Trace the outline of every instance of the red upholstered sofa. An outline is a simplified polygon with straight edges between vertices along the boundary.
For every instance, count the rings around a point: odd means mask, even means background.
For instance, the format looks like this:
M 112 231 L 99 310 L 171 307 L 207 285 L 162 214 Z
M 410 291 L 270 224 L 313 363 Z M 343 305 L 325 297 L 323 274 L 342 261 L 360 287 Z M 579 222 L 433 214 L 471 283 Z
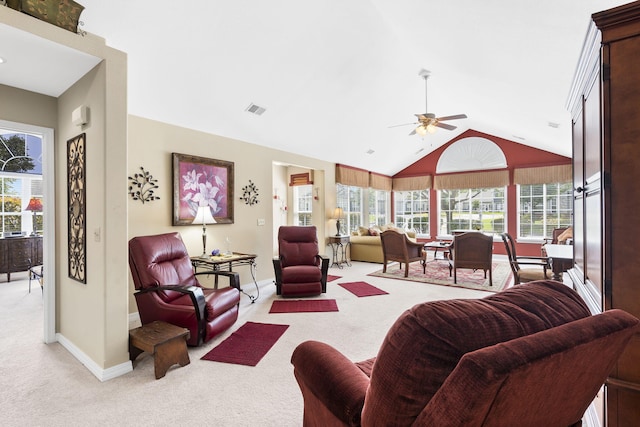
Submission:
M 520 285 L 482 299 L 437 301 L 419 304 L 406 311 L 389 330 L 375 358 L 354 364 L 330 345 L 308 340 L 297 347 L 292 356 L 295 376 L 303 393 L 305 426 L 546 426 L 577 426 L 629 339 L 638 329 L 638 319 L 620 310 L 611 310 L 593 317 L 577 293 L 563 284 L 552 281 L 539 281 Z M 584 356 L 598 353 L 598 358 Z

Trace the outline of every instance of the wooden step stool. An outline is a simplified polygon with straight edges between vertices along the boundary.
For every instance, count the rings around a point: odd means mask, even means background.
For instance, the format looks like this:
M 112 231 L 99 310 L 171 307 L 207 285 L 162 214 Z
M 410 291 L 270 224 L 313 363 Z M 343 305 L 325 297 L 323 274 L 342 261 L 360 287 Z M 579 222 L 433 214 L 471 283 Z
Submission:
M 144 351 L 154 355 L 155 376 L 157 380 L 164 377 L 167 371 L 172 365 L 177 364 L 184 366 L 191 362 L 188 355 L 186 341 L 190 336 L 190 330 L 161 321 L 155 321 L 134 329 L 130 330 L 129 344 L 130 360 L 133 361 L 140 354 Z

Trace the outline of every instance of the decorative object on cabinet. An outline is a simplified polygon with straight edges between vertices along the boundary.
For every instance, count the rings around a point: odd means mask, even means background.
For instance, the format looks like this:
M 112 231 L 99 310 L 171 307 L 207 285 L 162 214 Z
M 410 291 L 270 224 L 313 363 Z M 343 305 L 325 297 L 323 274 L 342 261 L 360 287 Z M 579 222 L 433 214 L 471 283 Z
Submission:
M 28 205 L 25 211 L 30 211 L 33 213 L 32 224 L 33 229 L 31 236 L 36 236 L 37 234 L 36 218 L 37 212 L 43 212 L 43 207 L 41 199 L 33 197 L 30 200 Z
M 202 234 L 203 250 L 202 257 L 207 257 L 206 244 L 206 224 L 213 224 L 217 223 L 211 213 L 210 207 L 207 205 L 205 206 L 199 206 L 197 213 L 193 221 L 193 224 L 202 224 Z
M 140 168 L 141 172 L 128 177 L 130 183 L 128 190 L 133 200 L 139 200 L 143 203 L 160 199 L 160 197 L 154 194 L 154 190 L 158 188 L 157 182 L 158 180 L 153 178 L 153 176 L 141 166 Z
M 72 32 L 84 35 L 84 32 L 78 30 L 78 26 L 83 24 L 78 20 L 85 7 L 72 0 L 61 0 L 57 1 L 49 0 L 22 0 L 20 3 L 20 10 L 25 13 L 41 20 Z
M 259 197 L 258 189 L 253 182 L 249 179 L 249 184 L 242 188 L 243 195 L 239 198 L 247 204 L 251 206 L 255 204 L 259 203 L 258 195 Z
M 216 223 L 229 224 L 234 222 L 234 207 L 233 203 L 234 181 L 234 163 L 226 161 L 212 159 L 176 153 L 173 153 L 173 225 L 191 225 L 196 215 L 199 206 L 206 205 L 210 207 L 212 216 L 216 219 Z
M 83 133 L 67 141 L 67 154 L 68 216 L 68 276 L 77 281 L 86 284 L 86 189 L 85 185 L 86 179 L 85 146 L 87 134 Z

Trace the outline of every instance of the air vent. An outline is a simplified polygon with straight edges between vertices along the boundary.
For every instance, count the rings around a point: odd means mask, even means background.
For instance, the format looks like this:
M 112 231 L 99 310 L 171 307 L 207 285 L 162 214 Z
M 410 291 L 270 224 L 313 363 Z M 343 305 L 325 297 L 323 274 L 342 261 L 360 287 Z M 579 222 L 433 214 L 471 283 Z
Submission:
M 253 114 L 258 115 L 262 115 L 266 110 L 266 109 L 255 104 L 251 103 L 245 110 L 246 111 Z

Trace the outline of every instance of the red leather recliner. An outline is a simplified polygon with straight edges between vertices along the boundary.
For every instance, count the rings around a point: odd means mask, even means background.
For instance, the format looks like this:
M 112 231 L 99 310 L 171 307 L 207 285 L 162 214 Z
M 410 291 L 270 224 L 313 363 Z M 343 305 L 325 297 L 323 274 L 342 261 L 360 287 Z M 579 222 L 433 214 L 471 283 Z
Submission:
M 186 344 L 193 346 L 197 346 L 213 338 L 233 325 L 237 319 L 240 297 L 240 286 L 238 273 L 219 271 L 214 272 L 208 271 L 196 274 L 211 274 L 229 277 L 231 287 L 219 289 L 203 288 L 196 278 L 188 253 L 179 233 L 175 232 L 157 235 L 136 237 L 129 240 L 129 263 L 136 291 L 135 296 L 142 325 L 158 320 L 189 329 L 190 337 Z
M 280 226 L 278 233 L 279 257 L 273 259 L 277 295 L 289 297 L 312 296 L 326 292 L 326 288 L 329 258 L 319 254 L 316 226 Z

